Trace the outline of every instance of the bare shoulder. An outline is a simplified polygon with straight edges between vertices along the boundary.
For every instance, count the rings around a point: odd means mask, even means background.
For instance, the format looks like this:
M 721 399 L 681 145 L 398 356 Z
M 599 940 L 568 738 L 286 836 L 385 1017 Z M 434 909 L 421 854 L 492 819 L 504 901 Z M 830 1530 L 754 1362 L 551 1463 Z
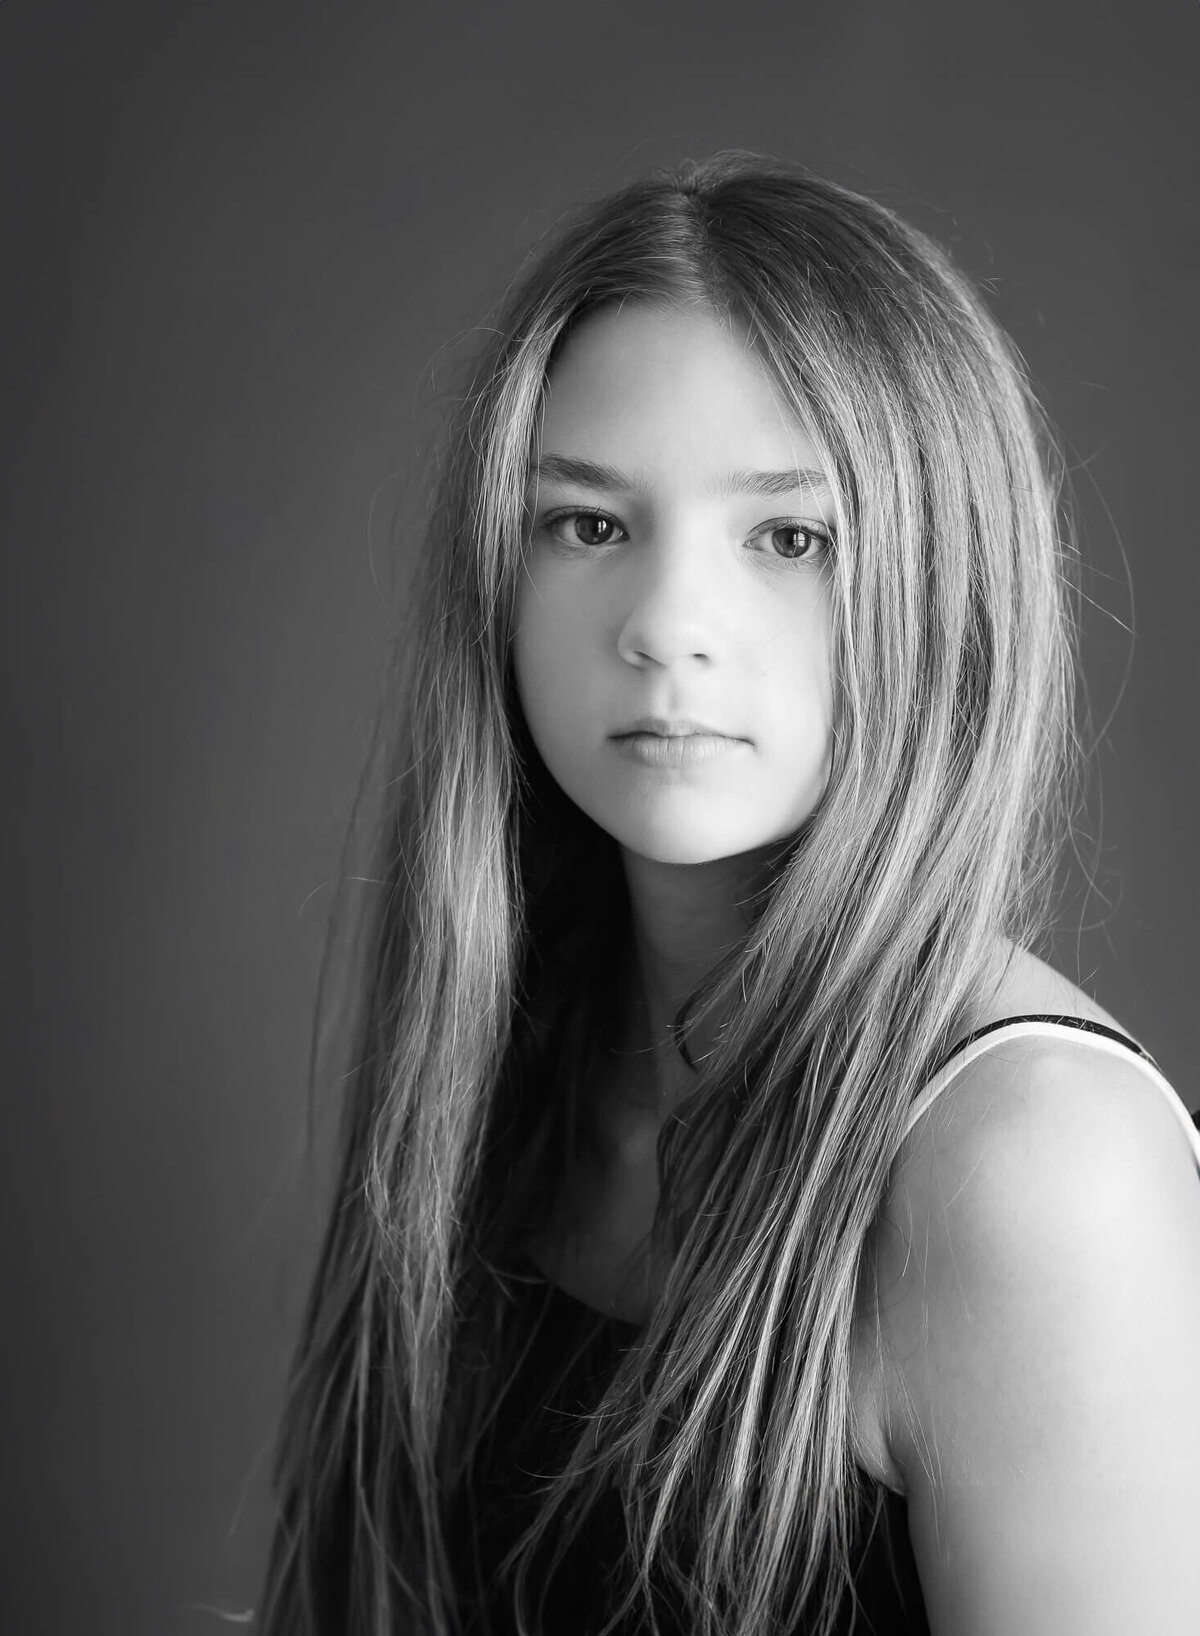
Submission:
M 959 1214 L 986 1225 L 989 1210 L 1002 1196 L 1004 1208 L 995 1228 L 1018 1233 L 1034 1208 L 1074 1220 L 1078 1212 L 1115 1203 L 1118 1191 L 1133 1198 L 1145 1187 L 1177 1194 L 1189 1206 L 1200 1206 L 1194 1156 L 1171 1100 L 1132 1054 L 1101 1052 L 1091 1042 L 1062 1033 L 1001 1039 L 961 1070 L 906 1137 L 892 1176 L 883 1216 L 894 1223 L 899 1216 L 946 1217 L 948 1187 L 957 1197 Z
M 894 1168 L 873 1249 L 882 1419 L 888 1450 L 909 1497 L 910 1527 L 935 1630 L 1085 1631 L 1190 1628 L 1200 1576 L 1179 1518 L 1193 1517 L 1200 1502 L 1200 1408 L 1193 1387 L 1200 1374 L 1200 1186 L 1194 1153 L 1170 1101 L 1137 1063 L 1062 1036 L 1015 1039 L 970 1062 L 909 1135 Z M 1062 1013 L 1062 1001 L 1022 1008 Z M 1162 1570 L 1175 1545 L 1181 1563 Z

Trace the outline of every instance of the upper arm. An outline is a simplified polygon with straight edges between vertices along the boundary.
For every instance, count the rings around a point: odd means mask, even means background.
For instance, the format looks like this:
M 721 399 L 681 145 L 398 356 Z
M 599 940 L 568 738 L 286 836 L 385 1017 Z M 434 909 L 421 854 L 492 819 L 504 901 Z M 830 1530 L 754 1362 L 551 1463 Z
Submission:
M 1135 1066 L 1080 1047 L 1023 1045 L 979 1058 L 912 1138 L 893 1179 L 878 1243 L 885 1414 L 890 1451 L 904 1477 L 913 1543 L 934 1636 L 1099 1636 L 1145 1629 L 1172 1636 L 1197 1630 L 1200 1583 L 1200 1182 L 1190 1150 L 1162 1094 Z

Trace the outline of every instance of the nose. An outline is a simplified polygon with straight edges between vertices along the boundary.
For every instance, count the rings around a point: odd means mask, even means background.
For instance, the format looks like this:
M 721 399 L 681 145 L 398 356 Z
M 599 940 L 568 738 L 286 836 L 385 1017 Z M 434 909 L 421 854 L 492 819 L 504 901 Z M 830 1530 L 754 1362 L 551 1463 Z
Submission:
M 616 647 L 622 659 L 636 667 L 667 666 L 691 659 L 707 663 L 719 657 L 725 638 L 723 607 L 728 608 L 728 589 L 722 594 L 719 569 L 697 541 L 680 538 L 647 542 L 635 561 L 630 561 L 631 588 Z

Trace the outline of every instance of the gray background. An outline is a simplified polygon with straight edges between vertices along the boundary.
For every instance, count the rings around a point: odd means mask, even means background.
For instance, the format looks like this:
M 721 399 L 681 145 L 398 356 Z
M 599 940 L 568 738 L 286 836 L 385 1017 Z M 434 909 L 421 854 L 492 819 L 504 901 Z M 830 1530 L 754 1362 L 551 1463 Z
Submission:
M 373 705 L 393 601 L 388 521 L 418 475 L 419 453 L 468 331 L 530 240 L 570 200 L 649 166 L 735 144 L 775 151 L 878 194 L 944 238 L 979 278 L 1026 354 L 1072 451 L 1091 570 L 1084 650 L 1101 744 L 1090 834 L 1099 837 L 1099 891 L 1067 917 L 1060 959 L 1154 1049 L 1190 1104 L 1200 1097 L 1195 1064 L 1197 557 L 1196 274 L 1200 261 L 1195 94 L 1200 13 L 1194 0 L 1111 5 L 1053 0 L 695 4 L 356 5 L 9 2 L 0 9 L 5 182 L 6 729 L 8 907 L 6 1160 L 5 1629 L 150 1635 L 218 1631 L 253 1603 L 268 1529 L 264 1462 L 320 1209 L 316 1182 L 299 1164 L 307 1022 L 337 848 Z

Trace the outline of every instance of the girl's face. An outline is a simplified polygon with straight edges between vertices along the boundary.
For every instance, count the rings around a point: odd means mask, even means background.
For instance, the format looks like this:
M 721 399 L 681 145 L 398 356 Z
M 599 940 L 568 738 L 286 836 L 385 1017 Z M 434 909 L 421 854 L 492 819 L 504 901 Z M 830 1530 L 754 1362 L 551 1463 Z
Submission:
M 791 836 L 812 813 L 827 783 L 831 741 L 830 607 L 832 496 L 805 430 L 782 406 L 761 363 L 740 336 L 707 312 L 629 305 L 596 313 L 581 324 L 552 370 L 527 498 L 530 534 L 527 567 L 518 595 L 514 658 L 519 695 L 535 745 L 563 792 L 626 849 L 661 862 L 696 864 L 746 853 Z

